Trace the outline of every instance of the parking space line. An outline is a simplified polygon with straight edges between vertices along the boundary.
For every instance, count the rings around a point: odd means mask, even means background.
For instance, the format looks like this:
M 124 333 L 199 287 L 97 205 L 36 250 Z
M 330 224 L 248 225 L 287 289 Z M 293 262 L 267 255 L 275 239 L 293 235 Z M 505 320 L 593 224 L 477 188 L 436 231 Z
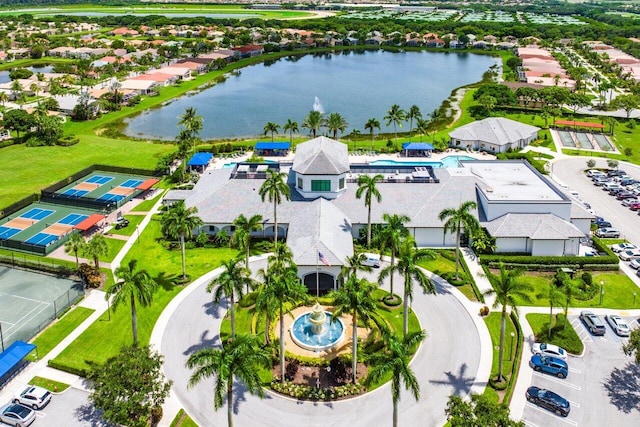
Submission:
M 583 389 L 579 386 L 558 378 L 548 375 L 540 373 L 534 371 L 534 375 L 539 376 L 537 377 L 545 378 L 553 382 L 564 385 L 570 388 L 572 388 L 576 390 L 580 390 Z
M 539 426 L 526 420 L 522 420 L 526 426 L 531 427 L 537 427 Z
M 577 369 L 571 368 L 569 368 L 569 372 L 572 372 L 577 374 L 581 374 L 582 372 L 582 371 Z
M 548 410 L 541 408 L 527 401 L 526 405 L 538 411 L 546 414 L 553 417 L 558 420 L 562 421 L 566 423 L 574 426 L 578 426 L 578 423 L 574 421 L 564 417 L 558 416 L 553 413 L 548 411 Z
M 572 408 L 580 408 L 580 404 L 571 400 L 567 400 L 570 402 Z
M 574 319 L 574 320 L 570 322 L 574 328 L 578 330 L 579 331 L 576 331 L 579 337 L 584 343 L 593 342 L 594 342 L 592 337 L 590 333 L 584 327 L 579 319 Z

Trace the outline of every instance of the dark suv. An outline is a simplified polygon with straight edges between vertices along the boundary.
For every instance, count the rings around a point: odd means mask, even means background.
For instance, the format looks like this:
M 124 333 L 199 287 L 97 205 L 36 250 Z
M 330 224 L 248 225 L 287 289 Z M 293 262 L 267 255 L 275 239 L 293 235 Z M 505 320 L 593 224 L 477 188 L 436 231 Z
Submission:
M 550 410 L 559 415 L 566 417 L 570 411 L 570 403 L 566 399 L 555 393 L 535 386 L 530 386 L 526 392 L 526 397 L 528 401 Z
M 593 335 L 602 336 L 606 334 L 606 328 L 602 320 L 592 312 L 587 310 L 581 312 L 580 318 L 587 328 Z

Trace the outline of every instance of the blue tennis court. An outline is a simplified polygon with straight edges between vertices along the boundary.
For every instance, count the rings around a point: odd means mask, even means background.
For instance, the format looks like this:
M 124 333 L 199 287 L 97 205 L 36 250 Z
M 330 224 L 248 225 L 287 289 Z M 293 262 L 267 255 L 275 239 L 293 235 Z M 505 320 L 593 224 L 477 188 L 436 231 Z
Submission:
M 116 194 L 107 193 L 103 195 L 97 200 L 108 201 L 113 201 L 117 202 L 125 198 L 125 196 Z
M 124 182 L 125 183 L 120 184 L 120 187 L 135 188 L 137 187 L 145 181 L 133 179 L 130 179 Z
M 46 246 L 52 242 L 53 242 L 59 238 L 59 236 L 49 234 L 41 232 L 42 233 L 38 233 L 24 242 L 26 243 L 38 246 Z
M 12 228 L 10 227 L 0 226 L 0 239 L 5 239 L 5 240 L 10 238 L 21 231 L 20 229 Z
M 72 225 L 76 225 L 83 221 L 84 219 L 88 218 L 88 215 L 78 214 L 68 214 L 68 215 L 56 222 L 59 224 Z
M 112 180 L 113 178 L 114 177 L 98 175 L 95 175 L 84 181 L 88 183 L 98 184 L 102 185 Z
M 66 190 L 62 194 L 62 195 L 70 197 L 81 197 L 90 192 L 86 190 L 82 190 L 72 189 L 74 188 Z
M 53 213 L 55 212 L 52 210 L 46 209 L 34 208 L 26 212 L 19 216 L 23 218 L 38 220 L 41 220 L 47 217 Z

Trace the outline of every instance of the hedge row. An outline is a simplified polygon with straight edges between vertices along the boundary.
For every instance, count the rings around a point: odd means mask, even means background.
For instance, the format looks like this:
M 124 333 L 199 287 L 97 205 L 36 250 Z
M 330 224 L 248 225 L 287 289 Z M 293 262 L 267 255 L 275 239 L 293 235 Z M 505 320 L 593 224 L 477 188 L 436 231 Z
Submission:
M 71 367 L 57 362 L 54 358 L 48 361 L 48 366 L 66 372 L 86 378 L 88 375 L 88 371 L 87 369 Z
M 481 255 L 480 260 L 481 264 L 485 265 L 502 263 L 509 264 L 531 265 L 540 265 L 555 268 L 563 267 L 574 268 L 584 268 L 585 265 L 596 265 L 600 266 L 607 265 L 614 265 L 617 267 L 619 259 L 609 251 L 604 251 L 612 254 L 611 255 L 594 257 L 574 256 L 534 256 L 522 254 L 499 254 Z
M 483 266 L 492 269 L 499 269 L 501 264 L 502 265 L 507 268 L 513 268 L 524 267 L 529 271 L 555 271 L 560 268 L 567 268 L 575 270 L 582 269 L 580 270 L 595 271 L 618 271 L 620 267 L 616 264 L 584 264 L 580 265 L 576 264 L 531 264 L 516 262 L 510 262 L 490 261 L 492 262 L 483 263 Z

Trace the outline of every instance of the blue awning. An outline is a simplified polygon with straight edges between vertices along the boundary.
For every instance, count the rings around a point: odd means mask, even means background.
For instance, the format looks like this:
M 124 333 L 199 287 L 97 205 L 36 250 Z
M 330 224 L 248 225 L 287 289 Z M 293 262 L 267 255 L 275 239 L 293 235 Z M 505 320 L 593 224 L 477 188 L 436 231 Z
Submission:
M 194 154 L 191 158 L 188 163 L 188 166 L 207 166 L 213 157 L 213 153 L 199 152 Z
M 0 378 L 9 372 L 15 367 L 20 364 L 23 359 L 32 351 L 36 348 L 36 345 L 27 343 L 22 341 L 14 341 L 5 351 L 0 354 Z
M 402 146 L 403 150 L 411 150 L 409 151 L 418 150 L 434 150 L 434 148 L 432 144 L 426 143 L 415 142 L 413 143 L 403 143 Z
M 255 146 L 255 150 L 289 150 L 290 148 L 290 143 L 288 142 L 257 142 Z

